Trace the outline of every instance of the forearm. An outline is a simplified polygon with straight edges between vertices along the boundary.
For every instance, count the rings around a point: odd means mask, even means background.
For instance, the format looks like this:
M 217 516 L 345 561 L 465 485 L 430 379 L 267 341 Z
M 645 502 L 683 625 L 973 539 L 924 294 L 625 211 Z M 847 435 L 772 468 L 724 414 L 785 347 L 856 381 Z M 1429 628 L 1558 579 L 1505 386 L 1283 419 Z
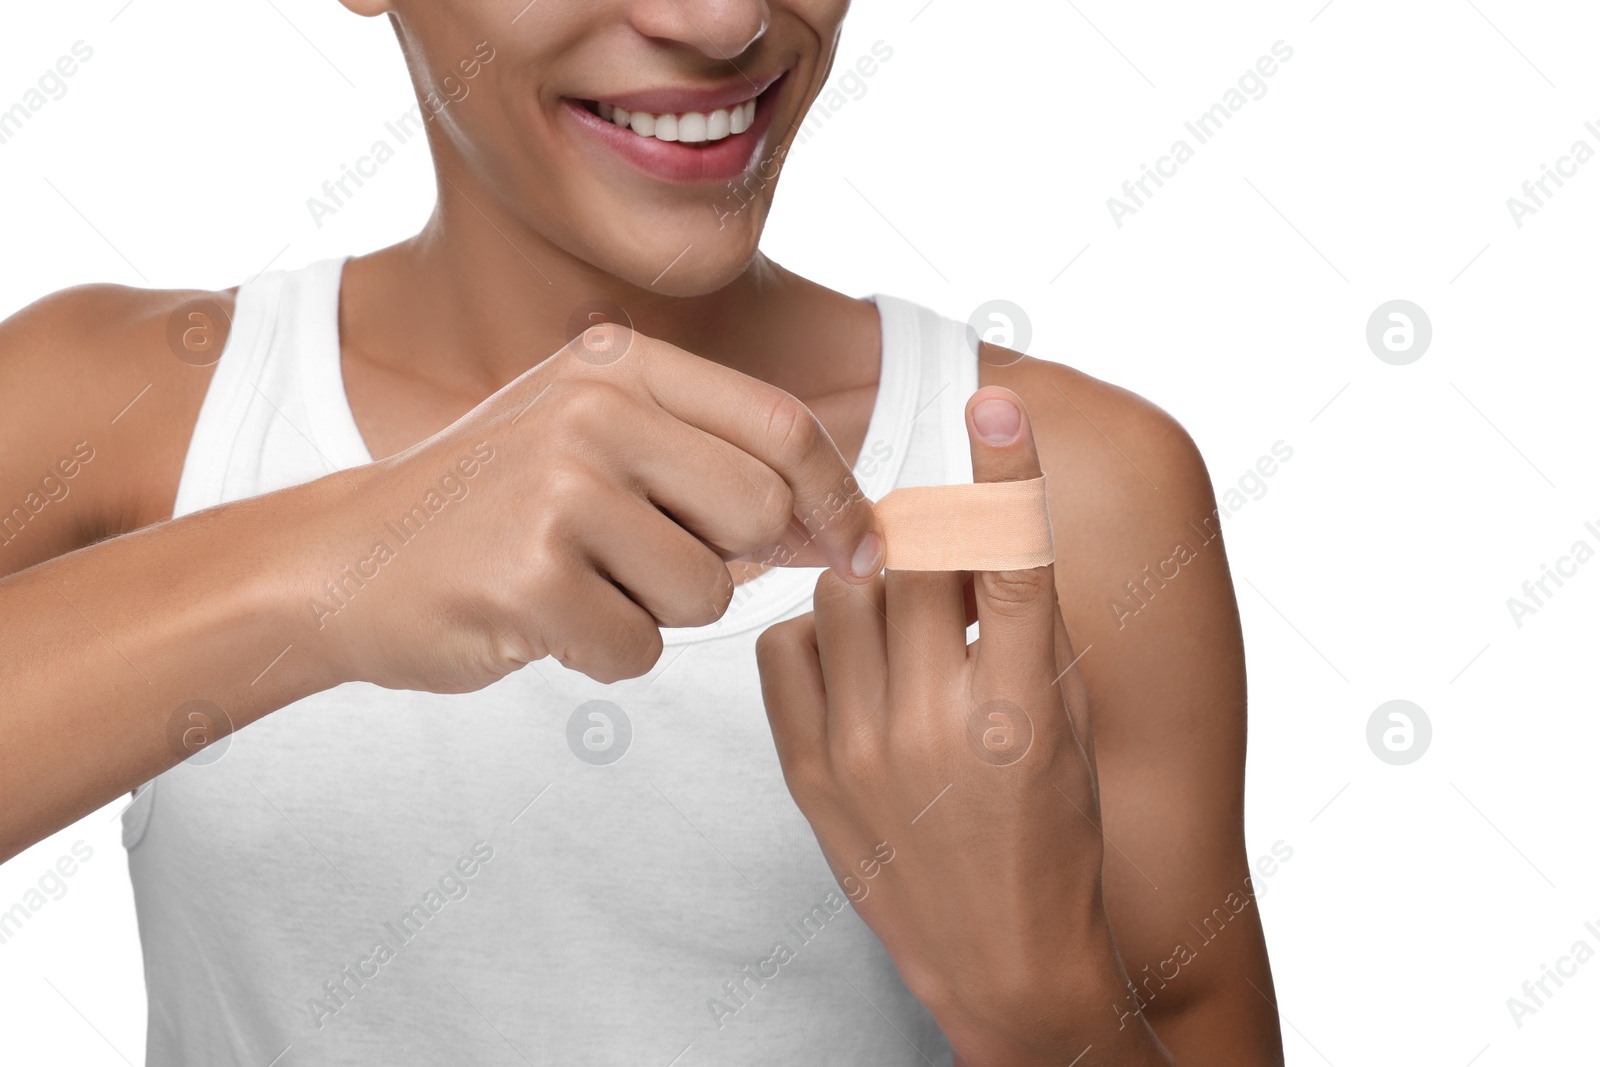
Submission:
M 1024 981 L 1010 994 L 995 1000 L 991 989 L 969 995 L 957 994 L 935 1013 L 955 1051 L 952 1067 L 1173 1067 L 1175 1061 L 1141 1014 L 1107 1010 L 1127 998 L 1127 976 L 1114 948 L 1109 946 L 1064 963 L 1059 973 L 1046 979 Z
M 954 1067 L 1074 1067 L 1226 1064 L 1230 1067 L 1281 1067 L 1284 1061 L 1270 970 L 1257 965 L 1256 944 L 1233 944 L 1234 956 L 1212 956 L 1192 964 L 1188 976 L 1201 982 L 1152 1000 L 1147 977 L 1141 994 L 1108 934 L 1103 945 L 1094 937 L 1064 960 L 1058 972 L 1042 977 L 1015 976 L 1007 981 L 1011 992 L 996 996 L 993 980 L 968 987 L 954 986 L 929 1004 L 955 1049 Z M 1258 945 L 1259 929 L 1245 933 Z
M 1075 1038 L 1079 1043 L 1074 1051 L 1063 1047 L 1041 1048 L 1026 1042 L 993 1037 L 974 1043 L 965 1051 L 955 1048 L 952 1067 L 1173 1067 L 1177 1063 L 1149 1028 L 1141 1022 L 1121 1030 L 1111 1027 L 1087 1028 Z
M 318 556 L 297 516 L 325 506 L 337 488 L 322 481 L 216 508 L 92 545 L 0 580 L 0 694 L 0 861 L 178 763 L 214 738 L 338 681 L 325 666 L 304 604 Z

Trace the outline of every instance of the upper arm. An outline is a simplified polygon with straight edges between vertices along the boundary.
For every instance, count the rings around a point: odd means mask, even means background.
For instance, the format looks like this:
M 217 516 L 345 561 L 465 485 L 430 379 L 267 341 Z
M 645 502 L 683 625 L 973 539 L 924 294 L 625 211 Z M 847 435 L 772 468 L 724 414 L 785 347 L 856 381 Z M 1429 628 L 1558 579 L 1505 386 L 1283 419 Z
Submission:
M 1049 487 L 1059 598 L 1089 697 L 1102 802 L 1105 904 L 1118 948 L 1151 1024 L 1185 1064 L 1216 1056 L 1236 1064 L 1242 1048 L 1260 1049 L 1268 1061 L 1281 1054 L 1264 938 L 1251 893 L 1243 821 L 1246 726 L 1245 666 L 1240 622 L 1209 475 L 1191 437 L 1161 409 L 1128 392 L 1056 364 L 1024 359 L 1007 366 L 983 365 L 983 383 L 1013 388 L 1028 406 Z M 1139 1007 L 1126 997 L 1115 1010 Z
M 232 294 L 142 290 L 110 285 L 85 285 L 48 295 L 0 323 L 0 575 L 12 573 L 109 536 L 126 532 L 170 516 L 184 453 L 212 370 L 175 357 L 167 341 L 169 320 L 191 300 L 203 296 L 230 315 Z M 218 352 L 227 333 L 224 321 L 214 342 Z

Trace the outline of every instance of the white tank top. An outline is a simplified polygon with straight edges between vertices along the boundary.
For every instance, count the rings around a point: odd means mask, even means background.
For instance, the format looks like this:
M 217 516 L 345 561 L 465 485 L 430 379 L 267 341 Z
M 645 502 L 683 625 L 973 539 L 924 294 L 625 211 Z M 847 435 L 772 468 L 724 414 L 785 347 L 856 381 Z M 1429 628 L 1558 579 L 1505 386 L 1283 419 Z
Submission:
M 740 586 L 726 616 L 710 626 L 664 630 L 664 655 L 648 676 L 607 686 L 544 659 L 472 695 L 434 695 L 349 683 L 283 708 L 139 788 L 123 820 L 149 990 L 148 1064 L 520 1064 L 690 1067 L 768 1063 L 885 1067 L 951 1063 L 949 1046 L 837 884 L 782 779 L 760 693 L 753 643 L 766 625 L 808 611 L 818 569 L 780 569 Z M 260 276 L 240 286 L 231 333 L 198 416 L 176 496 L 177 516 L 372 462 L 346 400 L 337 337 L 342 257 Z M 977 386 L 977 354 L 964 325 L 897 298 L 876 295 L 882 330 L 881 380 L 855 475 L 873 500 L 896 486 L 972 481 L 963 405 Z

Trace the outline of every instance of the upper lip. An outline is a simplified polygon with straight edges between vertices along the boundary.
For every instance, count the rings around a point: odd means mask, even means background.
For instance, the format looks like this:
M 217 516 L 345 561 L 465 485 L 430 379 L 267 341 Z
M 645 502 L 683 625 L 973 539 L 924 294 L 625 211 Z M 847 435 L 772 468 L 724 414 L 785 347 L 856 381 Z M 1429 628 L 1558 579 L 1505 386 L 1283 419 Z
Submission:
M 643 112 L 651 114 L 682 114 L 692 112 L 706 113 L 740 104 L 760 95 L 787 71 L 779 70 L 763 77 L 738 77 L 721 85 L 705 87 L 662 88 L 606 94 L 602 96 L 582 98 L 619 107 L 630 112 Z

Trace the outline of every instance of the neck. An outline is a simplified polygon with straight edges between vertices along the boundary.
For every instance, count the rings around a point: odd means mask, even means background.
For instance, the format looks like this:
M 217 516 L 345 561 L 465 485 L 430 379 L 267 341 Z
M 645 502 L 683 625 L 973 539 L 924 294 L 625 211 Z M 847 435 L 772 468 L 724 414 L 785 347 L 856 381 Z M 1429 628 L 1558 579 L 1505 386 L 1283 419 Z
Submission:
M 586 303 L 602 301 L 625 308 L 635 330 L 773 384 L 804 399 L 857 387 L 876 378 L 875 309 L 799 278 L 757 252 L 741 274 L 720 290 L 694 297 L 665 296 L 611 275 L 572 255 L 503 210 L 483 191 L 466 192 L 443 177 L 439 203 L 422 232 L 396 245 L 350 261 L 346 269 L 340 319 L 346 353 L 404 375 L 458 391 L 486 395 L 554 353 L 574 335 L 573 318 Z

